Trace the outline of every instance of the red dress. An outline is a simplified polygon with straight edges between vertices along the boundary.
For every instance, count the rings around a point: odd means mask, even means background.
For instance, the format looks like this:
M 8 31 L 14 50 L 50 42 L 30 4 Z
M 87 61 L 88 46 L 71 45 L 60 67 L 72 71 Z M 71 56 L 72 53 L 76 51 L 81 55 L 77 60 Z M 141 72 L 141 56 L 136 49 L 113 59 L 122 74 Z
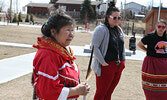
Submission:
M 33 47 L 38 48 L 38 50 L 35 57 L 33 61 L 33 67 L 34 65 L 33 72 L 33 81 L 36 93 L 36 96 L 41 99 L 48 100 L 66 100 L 70 98 L 76 98 L 79 96 L 67 97 L 69 93 L 69 87 L 73 87 L 79 84 L 79 71 L 78 66 L 74 63 L 75 58 L 73 55 L 71 48 L 70 51 L 72 53 L 70 53 L 64 48 L 62 47 L 54 41 L 46 37 L 40 37 L 42 38 L 38 38 L 38 45 Z
M 167 39 L 165 33 L 162 37 L 158 36 L 156 32 L 155 33 L 147 34 L 142 40 L 143 43 L 147 45 L 147 55 L 144 60 L 143 62 L 142 69 L 142 84 L 143 88 L 146 98 L 146 100 L 167 100 Z

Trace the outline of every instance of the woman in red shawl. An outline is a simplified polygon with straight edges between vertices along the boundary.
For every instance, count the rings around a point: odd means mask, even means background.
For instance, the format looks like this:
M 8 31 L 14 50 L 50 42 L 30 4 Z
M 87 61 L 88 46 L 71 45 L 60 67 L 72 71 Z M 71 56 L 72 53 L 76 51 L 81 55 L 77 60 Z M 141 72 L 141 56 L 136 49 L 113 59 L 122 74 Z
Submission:
M 38 45 L 34 45 L 34 47 L 38 49 L 38 50 L 35 57 L 33 61 L 33 67 L 34 65 L 33 72 L 33 83 L 37 100 L 75 100 L 77 99 L 79 95 L 86 95 L 89 91 L 90 88 L 88 84 L 84 83 L 80 83 L 79 78 L 79 71 L 78 66 L 74 63 L 75 58 L 71 49 L 69 46 L 74 36 L 74 23 L 71 17 L 67 15 L 64 13 L 59 12 L 53 16 L 50 17 L 46 23 L 42 26 L 41 30 L 43 34 L 44 35 L 40 37 L 39 36 L 37 41 Z

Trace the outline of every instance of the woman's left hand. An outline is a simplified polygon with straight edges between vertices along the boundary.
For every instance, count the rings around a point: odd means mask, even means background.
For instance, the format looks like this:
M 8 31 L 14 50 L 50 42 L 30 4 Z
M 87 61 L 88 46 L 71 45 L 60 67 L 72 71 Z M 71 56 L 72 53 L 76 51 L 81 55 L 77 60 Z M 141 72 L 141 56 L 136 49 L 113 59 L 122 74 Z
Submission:
M 108 66 L 109 64 L 105 62 L 101 64 L 103 65 L 101 66 Z

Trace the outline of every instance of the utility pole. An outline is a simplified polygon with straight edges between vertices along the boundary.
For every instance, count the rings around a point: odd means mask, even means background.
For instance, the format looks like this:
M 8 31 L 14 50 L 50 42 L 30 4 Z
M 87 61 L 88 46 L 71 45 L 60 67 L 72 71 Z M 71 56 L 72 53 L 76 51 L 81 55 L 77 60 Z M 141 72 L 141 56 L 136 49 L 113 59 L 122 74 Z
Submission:
M 16 0 L 16 12 L 18 15 L 18 0 Z
M 154 1 L 155 0 L 152 0 L 152 5 L 151 9 L 153 7 Z
M 11 19 L 12 20 L 11 16 L 12 18 L 12 0 L 10 0 L 10 13 L 9 11 L 10 15 L 10 23 L 12 22 Z
M 126 15 L 126 0 L 124 2 L 124 17 L 123 15 L 125 21 L 126 17 L 125 19 Z
M 12 10 L 12 0 L 10 0 L 10 10 Z
M 159 22 L 160 18 L 160 14 L 161 8 L 161 0 L 160 1 L 159 8 L 158 19 L 157 21 Z

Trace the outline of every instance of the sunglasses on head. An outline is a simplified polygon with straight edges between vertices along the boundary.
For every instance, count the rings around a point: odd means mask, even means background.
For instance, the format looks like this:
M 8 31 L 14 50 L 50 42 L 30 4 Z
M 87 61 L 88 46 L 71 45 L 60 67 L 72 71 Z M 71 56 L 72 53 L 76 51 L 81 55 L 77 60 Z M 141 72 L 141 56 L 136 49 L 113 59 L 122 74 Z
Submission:
M 160 28 L 165 29 L 165 26 L 158 25 L 157 27 Z
M 122 18 L 119 16 L 110 16 L 112 15 L 108 16 L 114 20 L 116 20 L 116 19 L 120 20 Z

